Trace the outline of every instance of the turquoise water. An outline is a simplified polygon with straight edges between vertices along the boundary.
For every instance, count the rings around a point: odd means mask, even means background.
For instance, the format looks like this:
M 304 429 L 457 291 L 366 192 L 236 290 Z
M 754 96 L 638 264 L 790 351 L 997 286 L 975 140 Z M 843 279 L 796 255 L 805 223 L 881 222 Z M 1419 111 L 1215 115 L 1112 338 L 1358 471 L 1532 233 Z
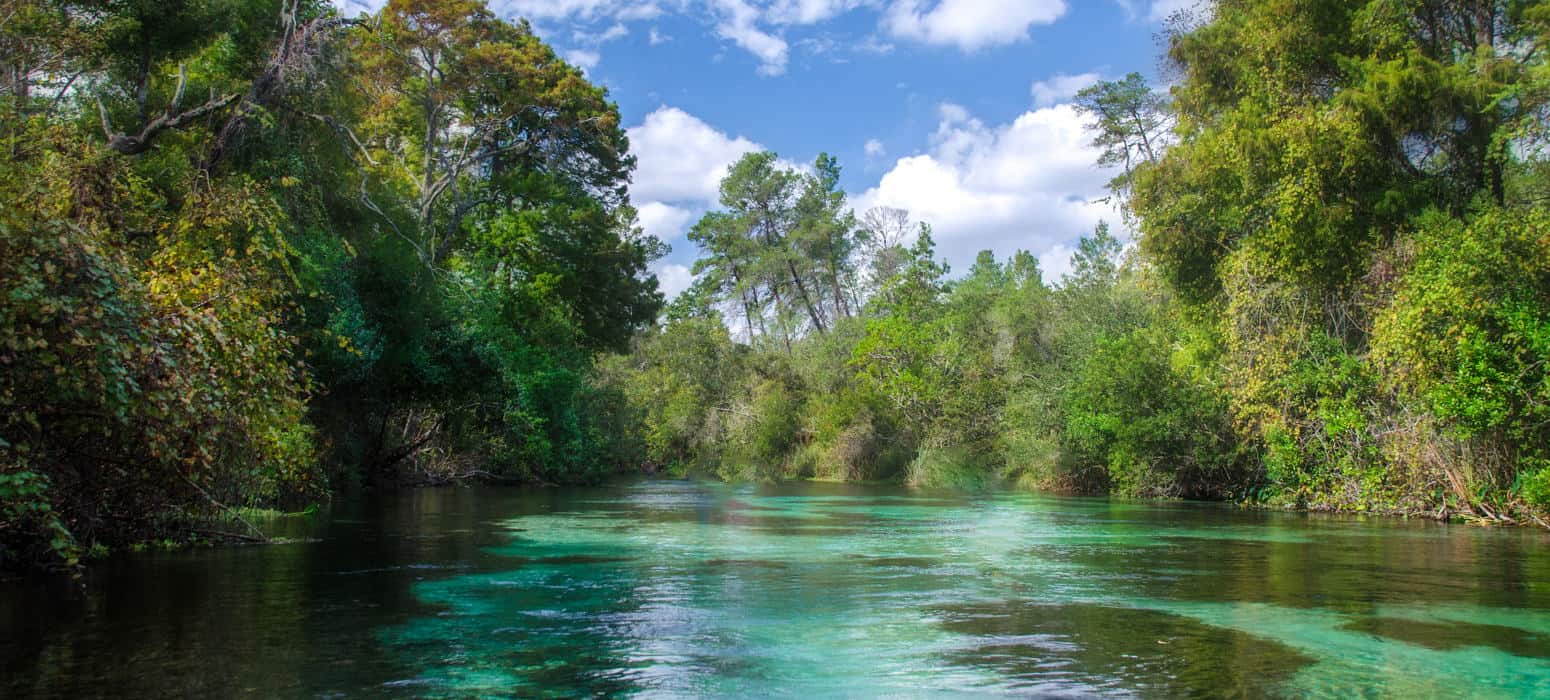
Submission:
M 614 696 L 675 697 L 940 697 L 1002 695 L 1154 697 L 1550 697 L 1550 540 L 1543 532 L 1244 511 L 1211 505 L 1134 503 L 1010 494 L 985 497 L 813 484 L 747 487 L 660 481 L 597 489 L 421 491 L 336 509 L 293 544 L 124 557 L 94 571 L 85 593 L 0 586 L 2 696 L 247 695 L 267 697 L 453 697 Z

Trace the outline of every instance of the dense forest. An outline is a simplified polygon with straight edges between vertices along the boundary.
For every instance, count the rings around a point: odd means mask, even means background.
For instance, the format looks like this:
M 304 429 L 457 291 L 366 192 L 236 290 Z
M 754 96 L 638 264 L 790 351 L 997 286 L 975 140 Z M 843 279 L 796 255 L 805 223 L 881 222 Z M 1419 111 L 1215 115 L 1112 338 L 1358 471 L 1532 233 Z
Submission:
M 634 163 L 616 105 L 521 23 L 501 20 L 481 0 L 391 0 L 377 15 L 343 18 L 324 0 L 0 0 L 0 146 L 0 330 L 0 566 L 71 563 L 88 552 L 161 537 L 250 538 L 243 512 L 306 507 L 349 485 L 491 480 L 555 485 L 641 469 L 745 479 L 900 480 L 923 486 L 1031 488 L 1541 524 L 1550 500 L 1550 66 L 1550 4 L 1537 0 L 1222 0 L 1174 17 L 1164 35 L 1163 90 L 1134 75 L 1078 94 L 1122 217 L 1083 237 L 1069 275 L 1046 280 L 1033 254 L 982 255 L 957 274 L 936 256 L 930 226 L 899 209 L 851 210 L 833 157 L 795 168 L 767 152 L 743 157 L 721 182 L 721 206 L 694 225 L 695 285 L 666 305 L 648 268 L 666 247 L 640 230 L 627 192 Z
M 478 0 L 394 0 L 375 16 L 344 19 L 324 0 L 6 0 L 0 3 L 4 167 L 0 169 L 0 367 L 0 561 L 68 561 L 88 550 L 166 536 L 252 536 L 239 512 L 252 508 L 299 509 L 350 483 L 442 480 L 472 476 L 538 482 L 595 478 L 621 463 L 610 447 L 619 397 L 587 381 L 594 356 L 626 348 L 633 333 L 656 317 L 662 301 L 647 265 L 664 247 L 639 231 L 626 191 L 633 163 L 615 104 L 520 23 L 503 22 Z
M 631 355 L 606 359 L 598 379 L 631 400 L 647 461 L 741 478 L 903 479 L 915 484 L 974 488 L 1007 484 L 1080 493 L 1222 499 L 1276 506 L 1540 523 L 1550 498 L 1550 190 L 1545 157 L 1550 128 L 1550 3 L 1512 0 L 1223 0 L 1174 17 L 1165 36 L 1165 92 L 1136 75 L 1087 88 L 1076 99 L 1115 178 L 1110 185 L 1135 242 L 1127 246 L 1103 225 L 1082 240 L 1068 276 L 1046 280 L 1028 252 L 998 260 L 988 251 L 959 276 L 936 258 L 929 226 L 898 210 L 848 211 L 833 161 L 823 156 L 809 169 L 782 168 L 771 153 L 747 156 L 721 182 L 721 209 L 704 217 L 690 234 L 701 250 L 695 287 L 671 303 L 660 327 L 637 338 Z

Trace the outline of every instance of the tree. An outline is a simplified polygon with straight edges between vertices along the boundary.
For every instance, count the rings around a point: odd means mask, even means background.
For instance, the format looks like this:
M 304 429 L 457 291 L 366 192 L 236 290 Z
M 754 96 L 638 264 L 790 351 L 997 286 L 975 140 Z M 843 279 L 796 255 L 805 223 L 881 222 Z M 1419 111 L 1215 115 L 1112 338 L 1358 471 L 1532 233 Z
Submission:
M 846 207 L 846 196 L 839 184 L 840 170 L 838 162 L 828 154 L 820 154 L 814 164 L 814 174 L 803 178 L 801 195 L 796 204 L 797 223 L 791 237 L 793 251 L 815 264 L 819 285 L 828 289 L 828 317 L 832 319 L 850 317 L 855 300 L 855 275 L 852 266 L 853 251 L 856 245 L 853 233 L 856 227 L 854 214 Z
M 9 158 L 0 189 L 12 206 L 0 216 L 0 321 L 10 333 L 0 343 L 0 413 L 0 564 L 69 559 L 92 546 L 207 533 L 257 539 L 235 508 L 291 507 L 326 498 L 331 486 L 360 479 L 438 480 L 492 475 L 553 483 L 594 479 L 622 465 L 611 440 L 632 418 L 620 396 L 593 374 L 600 353 L 627 349 L 636 332 L 654 320 L 663 302 L 647 266 L 666 246 L 641 232 L 626 192 L 632 162 L 615 105 L 525 27 L 504 22 L 475 0 L 393 0 L 378 14 L 346 21 L 324 0 L 0 0 L 0 91 Z
M 1157 161 L 1167 144 L 1167 136 L 1172 124 L 1168 99 L 1152 90 L 1140 74 L 1132 73 L 1118 81 L 1101 81 L 1078 92 L 1074 98 L 1077 111 L 1088 118 L 1087 128 L 1094 133 L 1093 146 L 1102 150 L 1098 164 L 1105 167 L 1121 166 L 1124 171 L 1110 182 L 1110 186 L 1116 193 L 1123 194 L 1129 190 L 1136 169 Z
M 734 299 L 743 315 L 745 327 L 750 344 L 754 341 L 756 332 L 761 335 L 767 334 L 764 315 L 765 301 L 762 297 L 762 286 L 755 274 L 757 253 L 756 242 L 746 235 L 746 230 L 735 216 L 722 212 L 711 212 L 694 225 L 687 237 L 699 246 L 702 255 L 694 264 L 693 273 L 704 280 L 708 290 L 714 293 L 716 301 Z
M 721 184 L 721 204 L 740 219 L 741 224 L 760 245 L 755 265 L 764 278 L 775 303 L 778 320 L 787 315 L 785 296 L 793 295 L 792 303 L 800 306 L 814 330 L 821 334 L 827 330 L 825 320 L 815 299 L 812 269 L 813 261 L 794 248 L 790 239 L 799 224 L 798 203 L 802 178 L 796 173 L 780 168 L 774 152 L 750 153 L 734 164 Z
M 858 235 L 858 244 L 865 262 L 867 297 L 878 292 L 884 283 L 898 273 L 902 266 L 905 254 L 902 244 L 913 228 L 906 210 L 887 207 L 874 207 L 863 214 Z
M 527 23 L 513 25 L 497 19 L 480 0 L 391 0 L 376 17 L 371 31 L 356 32 L 354 77 L 367 107 L 356 143 L 370 169 L 411 202 L 412 234 L 402 234 L 429 268 L 437 268 L 464 238 L 464 220 L 478 208 L 512 203 L 513 190 L 500 191 L 496 185 L 515 171 L 556 170 L 575 178 L 585 194 L 619 202 L 633 161 L 627 156 L 616 107 L 606 101 L 606 92 L 590 84 L 535 36 Z

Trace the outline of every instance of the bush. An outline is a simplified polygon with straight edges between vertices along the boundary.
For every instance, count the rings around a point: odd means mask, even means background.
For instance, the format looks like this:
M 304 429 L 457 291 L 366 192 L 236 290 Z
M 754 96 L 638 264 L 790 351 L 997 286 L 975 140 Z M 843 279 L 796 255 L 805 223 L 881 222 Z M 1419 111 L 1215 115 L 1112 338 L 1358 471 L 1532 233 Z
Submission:
M 1213 387 L 1196 382 L 1173 367 L 1171 348 L 1157 328 L 1148 328 L 1100 344 L 1081 368 L 1061 404 L 1065 420 L 1062 444 L 1077 470 L 1101 471 L 1114 492 L 1125 495 L 1206 498 L 1229 497 L 1243 493 L 1253 480 L 1230 423 L 1225 398 Z
M 935 488 L 947 488 L 966 491 L 981 491 L 997 486 L 1000 482 L 996 468 L 990 468 L 992 458 L 965 447 L 928 447 L 920 450 L 907 468 L 907 483 L 915 486 Z
M 263 192 L 243 182 L 190 197 L 176 210 L 145 190 L 144 182 L 110 162 L 87 157 L 79 161 L 47 160 L 0 182 L 0 196 L 13 204 L 0 213 L 0 328 L 7 329 L 0 351 L 0 442 L 7 485 L 0 505 L 13 515 L 1 536 L 10 542 L 47 542 L 60 559 L 72 558 L 70 542 L 120 544 L 163 534 L 233 506 L 298 503 L 319 497 L 327 486 L 317 474 L 313 430 L 304 419 L 310 380 L 297 363 L 295 339 L 285 330 L 291 253 L 278 233 L 275 206 Z M 101 210 L 71 216 L 70 199 L 77 197 L 102 202 Z M 127 242 L 149 231 L 162 233 L 149 255 Z
M 1540 467 L 1538 470 L 1523 476 L 1519 490 L 1523 498 L 1532 505 L 1541 508 L 1550 508 L 1550 467 Z
M 726 462 L 734 478 L 765 480 L 786 478 L 792 475 L 793 454 L 800 443 L 800 405 L 785 382 L 769 378 L 755 387 L 747 403 L 733 409 L 734 418 L 730 428 Z
M 1486 475 L 1496 489 L 1522 482 L 1525 498 L 1533 499 L 1544 479 L 1539 468 L 1550 456 L 1550 330 L 1550 212 L 1511 212 L 1489 209 L 1464 222 L 1438 213 L 1420 218 L 1415 238 L 1413 267 L 1400 279 L 1391 305 L 1378 317 L 1373 338 L 1374 356 L 1387 381 L 1403 399 L 1437 416 L 1454 438 L 1504 449 L 1506 473 Z

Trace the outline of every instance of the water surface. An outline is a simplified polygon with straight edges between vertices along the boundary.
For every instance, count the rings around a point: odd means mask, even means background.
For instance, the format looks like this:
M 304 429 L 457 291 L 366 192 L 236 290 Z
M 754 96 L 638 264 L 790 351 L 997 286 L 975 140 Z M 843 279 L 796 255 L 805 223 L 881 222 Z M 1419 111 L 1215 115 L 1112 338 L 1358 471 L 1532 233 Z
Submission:
M 753 487 L 645 481 L 605 488 L 556 490 L 458 489 L 415 491 L 342 506 L 300 529 L 295 543 L 122 556 L 92 570 L 84 594 L 31 584 L 0 587 L 0 697 L 573 697 L 579 695 L 670 697 L 940 697 L 999 695 L 1154 697 L 1550 697 L 1550 540 L 1543 532 L 1244 511 L 1212 505 L 1142 503 L 1011 494 L 977 497 L 882 488 L 806 484 Z

